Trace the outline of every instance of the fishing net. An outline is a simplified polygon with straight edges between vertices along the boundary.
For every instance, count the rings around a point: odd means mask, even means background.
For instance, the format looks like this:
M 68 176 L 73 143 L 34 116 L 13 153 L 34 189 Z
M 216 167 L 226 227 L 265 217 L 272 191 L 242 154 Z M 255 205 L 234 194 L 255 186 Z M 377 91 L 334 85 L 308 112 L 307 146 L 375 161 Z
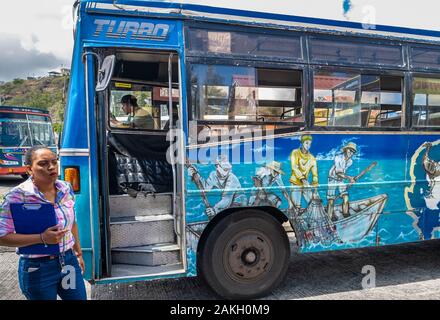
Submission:
M 297 230 L 301 235 L 301 239 L 304 245 L 311 244 L 320 244 L 324 246 L 329 246 L 334 243 L 340 243 L 341 241 L 337 234 L 336 227 L 329 218 L 327 213 L 319 196 L 315 195 L 312 198 L 307 208 L 300 215 L 295 218 L 296 222 Z

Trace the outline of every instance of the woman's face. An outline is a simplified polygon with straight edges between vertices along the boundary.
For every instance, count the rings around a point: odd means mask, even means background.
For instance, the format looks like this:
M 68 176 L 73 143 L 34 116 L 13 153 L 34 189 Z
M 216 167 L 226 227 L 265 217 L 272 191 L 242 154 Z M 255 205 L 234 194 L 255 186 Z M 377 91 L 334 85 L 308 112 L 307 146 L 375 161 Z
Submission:
M 58 161 L 57 157 L 51 150 L 47 149 L 40 149 L 33 152 L 32 163 L 30 167 L 29 165 L 29 170 L 35 181 L 51 183 L 56 181 L 58 177 Z

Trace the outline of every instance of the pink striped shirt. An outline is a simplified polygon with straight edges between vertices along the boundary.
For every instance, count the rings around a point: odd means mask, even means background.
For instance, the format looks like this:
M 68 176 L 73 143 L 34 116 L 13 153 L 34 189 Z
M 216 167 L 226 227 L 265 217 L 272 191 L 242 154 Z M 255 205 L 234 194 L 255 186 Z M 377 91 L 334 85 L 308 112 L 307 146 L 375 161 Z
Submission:
M 14 225 L 10 210 L 10 203 L 50 203 L 38 189 L 30 178 L 29 179 L 10 190 L 10 191 L 5 197 L 0 209 L 0 237 L 13 233 L 15 233 Z M 57 191 L 56 199 L 54 206 L 59 227 L 68 228 L 68 232 L 64 235 L 64 240 L 59 244 L 61 252 L 67 251 L 73 247 L 75 240 L 71 231 L 75 218 L 75 210 L 74 208 L 75 198 L 73 190 L 70 184 L 61 180 L 57 180 L 55 184 Z M 24 257 L 33 258 L 43 257 L 47 255 L 21 255 Z

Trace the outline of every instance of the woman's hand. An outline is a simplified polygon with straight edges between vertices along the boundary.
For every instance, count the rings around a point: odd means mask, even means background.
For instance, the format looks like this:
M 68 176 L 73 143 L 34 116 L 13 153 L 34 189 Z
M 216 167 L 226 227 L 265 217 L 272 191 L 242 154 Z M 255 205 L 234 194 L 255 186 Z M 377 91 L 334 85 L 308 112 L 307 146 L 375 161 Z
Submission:
M 64 236 L 68 231 L 68 229 L 64 229 L 60 230 L 58 226 L 54 226 L 47 229 L 42 234 L 42 238 L 46 244 L 59 244 L 62 240 Z
M 84 274 L 85 268 L 85 264 L 83 258 L 82 253 L 80 254 L 76 254 L 77 256 L 78 262 L 81 268 L 83 274 Z

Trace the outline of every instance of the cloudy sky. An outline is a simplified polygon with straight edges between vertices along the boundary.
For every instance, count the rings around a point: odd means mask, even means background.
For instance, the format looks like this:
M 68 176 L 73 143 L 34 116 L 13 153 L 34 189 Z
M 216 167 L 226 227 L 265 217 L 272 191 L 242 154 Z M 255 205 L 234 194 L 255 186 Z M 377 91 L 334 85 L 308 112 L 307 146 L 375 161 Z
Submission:
M 62 65 L 70 67 L 70 62 L 73 43 L 72 18 L 72 8 L 73 0 L 2 0 L 0 15 L 0 81 L 8 80 L 19 77 L 23 78 L 29 76 L 46 74 L 49 70 L 58 68 Z
M 10 80 L 14 78 L 45 74 L 50 70 L 58 68 L 62 65 L 69 67 L 70 63 L 73 44 L 72 19 L 72 5 L 75 0 L 3 0 L 0 12 L 0 81 Z M 378 24 L 385 24 L 435 30 L 440 30 L 440 0 L 419 0 L 415 1 L 389 0 L 270 0 L 252 0 L 252 9 L 260 11 L 267 11 L 340 20 L 346 20 L 370 23 L 372 19 Z M 231 0 L 181 0 L 175 2 L 186 2 L 212 5 L 217 6 L 221 5 L 233 8 L 242 8 L 245 1 Z

